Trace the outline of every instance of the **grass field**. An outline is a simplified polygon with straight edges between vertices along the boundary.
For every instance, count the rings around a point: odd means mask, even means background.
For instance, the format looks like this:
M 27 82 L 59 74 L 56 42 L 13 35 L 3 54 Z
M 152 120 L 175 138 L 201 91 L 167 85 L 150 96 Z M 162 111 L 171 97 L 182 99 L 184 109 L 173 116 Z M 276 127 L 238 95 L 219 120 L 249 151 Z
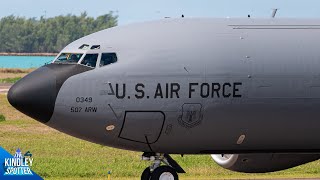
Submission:
M 112 179 L 139 179 L 141 173 L 148 164 L 140 160 L 141 152 L 133 152 L 106 147 L 77 139 L 59 132 L 25 116 L 10 106 L 5 95 L 0 95 L 0 113 L 6 117 L 6 120 L 0 122 L 0 145 L 14 155 L 16 148 L 21 148 L 22 152 L 30 151 L 33 155 L 34 161 L 32 168 L 38 174 L 46 179 L 106 179 L 108 170 L 112 172 Z M 214 163 L 209 155 L 187 155 L 183 157 L 174 154 L 173 158 L 186 170 L 187 174 L 180 175 L 180 179 L 239 179 L 284 178 L 320 178 L 320 161 L 314 162 L 284 171 L 274 173 L 260 174 L 246 174 L 231 172 L 220 167 Z
M 35 69 L 16 69 L 4 68 L 0 68 L 0 79 L 13 78 L 20 78 L 24 76 L 34 70 Z
M 21 77 L 16 77 L 12 78 L 6 78 L 0 79 L 0 83 L 16 83 L 19 79 L 20 81 Z
M 14 83 L 21 79 L 23 77 L 27 74 L 34 70 L 35 69 L 12 69 L 4 68 L 0 68 L 0 83 Z

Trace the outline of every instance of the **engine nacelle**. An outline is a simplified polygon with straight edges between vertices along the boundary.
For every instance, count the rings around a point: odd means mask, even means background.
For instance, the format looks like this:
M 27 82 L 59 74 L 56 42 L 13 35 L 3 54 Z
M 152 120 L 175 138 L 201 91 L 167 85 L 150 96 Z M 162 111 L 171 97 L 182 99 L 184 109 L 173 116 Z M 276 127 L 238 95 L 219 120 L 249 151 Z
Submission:
M 310 162 L 320 159 L 320 154 L 223 154 L 225 155 L 219 154 L 213 154 L 212 157 L 215 162 L 222 167 L 233 171 L 249 173 L 262 173 L 278 171 L 287 169 L 304 164 Z

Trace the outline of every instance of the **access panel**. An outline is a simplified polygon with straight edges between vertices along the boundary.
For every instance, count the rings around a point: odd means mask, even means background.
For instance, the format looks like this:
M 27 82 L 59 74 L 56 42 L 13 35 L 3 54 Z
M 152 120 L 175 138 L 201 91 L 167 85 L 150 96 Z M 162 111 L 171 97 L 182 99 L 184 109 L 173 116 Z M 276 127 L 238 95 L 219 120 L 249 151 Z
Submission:
M 125 139 L 133 141 L 138 142 L 149 144 L 155 143 L 159 138 L 162 131 L 165 119 L 165 114 L 161 111 L 126 111 L 122 128 L 119 137 Z

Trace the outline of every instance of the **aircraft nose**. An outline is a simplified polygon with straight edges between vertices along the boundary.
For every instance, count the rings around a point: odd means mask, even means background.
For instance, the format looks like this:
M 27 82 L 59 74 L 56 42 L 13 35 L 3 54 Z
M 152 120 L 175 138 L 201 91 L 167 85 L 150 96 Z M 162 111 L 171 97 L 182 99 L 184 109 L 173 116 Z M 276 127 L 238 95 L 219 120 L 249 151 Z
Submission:
M 56 85 L 56 77 L 54 72 L 46 66 L 40 68 L 29 74 L 19 81 L 12 86 L 9 91 L 7 97 L 10 104 L 18 110 L 27 115 L 43 123 L 45 123 L 49 121 L 53 113 L 56 97 L 57 92 Z
M 64 82 L 70 77 L 74 75 L 88 71 L 93 70 L 93 68 L 76 64 L 56 64 L 52 63 L 39 68 L 26 76 L 11 87 L 8 93 L 7 97 L 10 104 L 18 110 L 27 115 L 43 123 L 47 123 L 51 118 L 54 111 L 55 103 L 58 93 Z

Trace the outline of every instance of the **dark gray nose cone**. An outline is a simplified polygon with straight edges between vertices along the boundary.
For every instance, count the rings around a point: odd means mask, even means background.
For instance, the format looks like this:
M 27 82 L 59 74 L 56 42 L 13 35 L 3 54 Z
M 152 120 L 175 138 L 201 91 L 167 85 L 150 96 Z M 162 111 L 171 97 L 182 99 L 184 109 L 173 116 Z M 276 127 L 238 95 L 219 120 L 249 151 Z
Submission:
M 57 92 L 56 91 L 56 78 L 54 72 L 47 67 L 42 67 L 31 73 L 15 84 L 11 87 L 8 93 L 7 97 L 11 105 L 23 113 L 43 123 L 45 123 L 49 121 L 53 113 L 56 97 Z
M 39 68 L 25 77 L 12 86 L 9 91 L 7 97 L 10 104 L 18 110 L 27 115 L 43 123 L 49 122 L 54 111 L 55 104 L 56 98 L 58 94 L 60 89 L 65 81 L 72 76 L 78 74 L 88 71 L 92 70 L 93 68 L 84 66 L 77 64 L 50 64 Z

